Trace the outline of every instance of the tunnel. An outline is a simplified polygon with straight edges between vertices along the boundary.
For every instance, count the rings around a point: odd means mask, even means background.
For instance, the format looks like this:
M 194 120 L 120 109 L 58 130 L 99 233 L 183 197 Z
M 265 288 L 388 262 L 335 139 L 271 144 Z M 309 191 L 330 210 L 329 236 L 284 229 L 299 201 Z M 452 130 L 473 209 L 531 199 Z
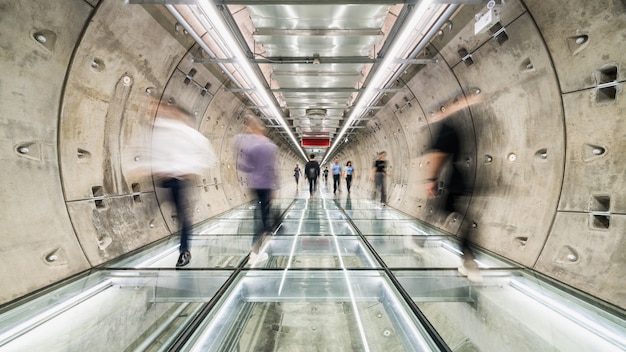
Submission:
M 626 75 L 626 3 L 622 0 L 420 0 L 410 1 L 112 0 L 0 1 L 0 91 L 2 178 L 0 325 L 0 350 L 93 351 L 217 350 L 222 351 L 617 351 L 626 349 L 626 117 L 623 87 Z M 219 162 L 193 181 L 193 241 L 191 266 L 181 269 L 174 266 L 179 224 L 173 204 L 151 175 L 136 171 L 147 162 L 153 122 L 161 106 L 177 105 L 191 113 L 192 127 L 209 140 Z M 232 139 L 246 131 L 249 116 L 260 117 L 279 152 L 279 185 L 273 204 L 278 221 L 269 244 L 270 260 L 265 266 L 247 265 L 256 200 L 247 175 L 237 168 L 238 150 Z M 472 190 L 458 212 L 446 216 L 440 212 L 446 197 L 429 197 L 424 188 L 433 171 L 429 155 L 443 117 L 461 134 L 457 164 Z M 332 193 L 328 185 L 320 185 L 320 195 L 310 199 L 305 185 L 294 186 L 293 165 L 305 166 L 311 153 L 326 168 L 337 158 L 344 165 L 349 159 L 356 168 L 351 192 Z M 457 271 L 461 230 L 466 229 L 483 275 L 483 282 L 470 282 Z M 383 150 L 387 157 L 386 200 L 373 199 L 372 164 Z M 513 287 L 516 293 L 501 300 L 496 290 Z M 341 253 L 321 257 L 317 254 L 336 247 Z M 306 251 L 292 262 L 289 249 Z M 567 317 L 566 322 L 550 324 L 554 315 Z M 530 297 L 538 304 L 528 309 L 522 301 Z

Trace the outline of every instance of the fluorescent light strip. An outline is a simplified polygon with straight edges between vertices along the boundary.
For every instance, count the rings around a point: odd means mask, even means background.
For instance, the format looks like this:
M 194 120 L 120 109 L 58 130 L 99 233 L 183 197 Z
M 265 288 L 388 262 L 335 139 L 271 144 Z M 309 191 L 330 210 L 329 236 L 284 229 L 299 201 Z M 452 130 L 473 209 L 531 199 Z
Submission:
M 216 56 L 198 34 L 194 30 L 188 22 L 176 9 L 173 5 L 164 5 L 168 10 L 175 18 L 185 29 L 202 49 L 214 58 L 216 58 Z M 222 63 L 217 63 L 222 69 L 225 74 L 240 88 L 244 88 L 241 84 Z M 246 92 L 243 94 L 247 95 L 250 100 L 255 101 L 255 99 Z
M 232 310 L 227 308 L 231 307 L 234 301 L 241 298 L 240 293 L 242 290 L 244 280 L 240 280 L 233 290 L 225 297 L 227 297 L 223 304 L 218 307 L 214 307 L 213 309 L 217 309 L 217 313 L 214 318 L 206 322 L 202 328 L 202 332 L 198 338 L 193 341 L 193 345 L 189 347 L 191 351 L 198 351 L 203 352 L 207 350 L 203 343 L 208 340 L 214 332 L 219 332 L 219 330 L 223 328 L 223 322 L 229 320 L 224 316 L 227 314 L 232 314 Z M 215 322 L 217 323 L 209 324 L 211 322 Z
M 343 139 L 342 138 L 350 127 L 352 123 L 356 118 L 361 116 L 365 111 L 365 107 L 369 106 L 371 102 L 376 96 L 376 91 L 384 80 L 390 78 L 386 71 L 391 67 L 395 67 L 394 61 L 396 61 L 398 53 L 408 44 L 406 38 L 409 38 L 411 33 L 426 13 L 433 0 L 422 0 L 416 8 L 414 8 L 406 24 L 394 38 L 404 38 L 404 40 L 395 40 L 381 62 L 365 90 L 359 98 L 348 119 L 323 158 L 322 163 L 323 165 L 328 157 L 330 157 L 331 153 Z
M 345 281 L 348 291 L 355 316 L 356 323 L 360 334 L 362 343 L 366 352 L 370 351 L 369 345 L 359 312 L 358 307 L 355 296 L 353 291 L 349 272 L 345 266 L 342 255 L 337 235 L 335 234 L 333 224 L 328 210 L 325 203 L 324 204 L 325 212 L 329 223 L 330 231 L 334 241 L 340 266 L 344 275 Z
M 278 292 L 278 296 L 280 296 L 285 282 L 287 273 L 291 265 L 293 259 L 298 238 L 301 232 L 302 226 L 304 219 L 305 209 L 307 209 L 309 200 L 307 198 L 305 201 L 305 207 L 302 211 L 297 230 L 293 240 L 287 264 L 283 272 Z
M 14 326 L 0 334 L 0 346 L 2 346 L 18 337 L 39 326 L 67 310 L 101 292 L 113 286 L 112 280 L 108 279 L 107 280 L 88 289 L 75 296 L 63 301 L 56 305 L 32 317 L 25 321 Z
M 247 57 L 239 45 L 226 25 L 220 13 L 218 13 L 216 4 L 213 1 L 207 0 L 197 2 L 199 7 L 207 17 L 207 19 L 219 35 L 223 43 L 222 45 L 231 49 L 240 69 L 243 71 L 244 76 L 252 81 L 252 87 L 256 88 L 255 93 L 261 96 L 262 101 L 256 103 L 268 109 L 267 116 L 275 118 L 283 127 L 296 147 L 307 161 L 307 156 L 296 139 L 283 117 L 281 112 L 279 111 L 274 103 L 275 99 L 271 98 L 256 73 L 253 69 Z M 218 38 L 212 37 L 215 41 Z
M 375 268 L 377 264 L 375 260 L 369 255 L 369 251 L 367 250 L 367 246 L 366 248 L 360 240 L 359 242 L 359 246 L 365 255 L 368 261 L 368 265 L 369 263 L 370 267 Z
M 463 255 L 463 252 L 459 249 L 444 241 L 443 242 L 442 247 L 447 250 L 456 254 L 462 259 Z M 490 266 L 474 257 L 474 262 L 478 265 L 480 269 L 485 269 L 490 268 Z
M 618 332 L 613 328 L 603 325 L 597 321 L 592 320 L 585 314 L 576 311 L 566 305 L 555 299 L 550 297 L 544 293 L 540 292 L 517 279 L 512 279 L 509 284 L 516 289 L 568 319 L 573 322 L 592 332 L 598 336 L 614 344 L 620 348 L 626 351 L 626 337 Z
M 412 225 L 409 227 L 415 230 L 423 235 L 428 236 L 432 236 L 423 230 L 418 228 L 413 225 Z
M 171 247 L 158 254 L 139 263 L 133 266 L 133 268 L 137 268 L 148 267 L 158 261 L 164 258 L 177 250 L 180 246 L 180 244 Z
M 418 351 L 432 351 L 432 347 L 429 345 L 424 336 L 429 336 L 426 331 L 421 332 L 418 330 L 418 326 L 422 326 L 420 322 L 419 325 L 415 324 L 414 320 L 409 316 L 408 311 L 411 309 L 397 309 L 396 311 L 401 319 L 405 323 L 401 325 L 406 328 L 408 327 L 415 338 L 415 339 L 419 344 L 419 346 L 411 346 L 413 350 Z M 399 300 L 397 296 L 398 293 L 393 291 L 390 284 L 388 282 L 384 282 L 382 286 L 387 292 L 386 296 L 391 300 L 390 305 L 394 307 L 404 307 L 402 306 L 407 303 Z

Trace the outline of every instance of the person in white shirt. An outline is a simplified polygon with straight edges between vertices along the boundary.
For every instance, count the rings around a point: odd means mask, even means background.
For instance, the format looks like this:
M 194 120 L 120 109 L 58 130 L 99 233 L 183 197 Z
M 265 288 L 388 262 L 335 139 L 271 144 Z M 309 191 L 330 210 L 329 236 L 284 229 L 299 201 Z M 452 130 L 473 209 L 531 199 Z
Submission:
M 181 267 L 189 264 L 191 257 L 189 242 L 191 223 L 189 199 L 187 195 L 190 181 L 196 175 L 200 175 L 209 168 L 217 164 L 217 159 L 209 141 L 204 135 L 189 125 L 191 121 L 191 115 L 179 107 L 168 105 L 160 105 L 157 112 L 157 116 L 153 124 L 152 143 L 150 152 L 151 156 L 151 168 L 155 183 L 161 187 L 169 189 L 176 211 L 176 215 L 180 228 L 180 236 L 179 257 L 175 266 Z

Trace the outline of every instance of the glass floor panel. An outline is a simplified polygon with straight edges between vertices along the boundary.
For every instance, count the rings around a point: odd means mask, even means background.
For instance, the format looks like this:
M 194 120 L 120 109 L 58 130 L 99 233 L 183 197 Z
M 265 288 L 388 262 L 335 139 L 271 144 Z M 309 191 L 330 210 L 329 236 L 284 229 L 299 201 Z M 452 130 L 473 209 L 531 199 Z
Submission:
M 304 236 L 276 236 L 268 240 L 261 250 L 269 254 L 269 260 L 261 266 L 268 268 L 378 268 L 381 267 L 359 237 L 317 236 Z
M 206 303 L 210 301 L 231 274 L 225 271 L 201 272 L 179 271 L 102 271 L 77 280 L 1 314 L 0 335 L 0 350 L 5 351 L 100 351 L 149 350 L 170 342 L 183 331 L 198 314 Z
M 449 235 L 440 230 L 415 220 L 403 220 L 385 221 L 373 220 L 353 219 L 352 221 L 363 235 L 419 235 L 423 236 L 438 235 Z
M 367 240 L 384 262 L 387 267 L 392 268 L 456 268 L 462 265 L 460 241 L 456 237 L 448 236 L 366 236 Z M 483 269 L 494 268 L 519 268 L 520 266 L 512 262 L 501 259 L 491 254 L 486 253 L 476 248 L 472 249 L 478 267 Z
M 351 219 L 367 219 L 371 221 L 376 220 L 384 219 L 385 220 L 404 220 L 413 219 L 411 216 L 398 211 L 394 211 L 387 207 L 381 209 L 360 209 L 346 210 L 346 212 Z
M 197 225 L 192 228 L 192 234 L 195 235 L 213 234 L 236 235 L 253 235 L 255 232 L 255 223 L 251 219 L 242 221 L 243 220 L 226 220 L 217 218 L 209 220 Z
M 369 209 L 389 209 L 388 207 L 381 205 L 381 203 L 369 200 L 363 199 L 353 199 L 348 197 L 341 199 L 336 199 L 335 202 L 344 209 L 348 210 Z
M 514 271 L 490 271 L 483 271 L 484 282 L 473 284 L 457 275 L 454 271 L 444 272 L 424 272 L 394 271 L 394 275 L 452 350 L 475 351 L 533 352 L 538 351 L 626 351 L 626 320 L 621 316 L 609 314 L 602 305 L 591 297 L 580 294 L 572 294 L 557 282 L 518 270 Z
M 324 219 L 311 220 L 307 219 L 305 220 L 285 220 L 281 223 L 276 232 L 276 235 L 292 235 L 296 234 L 311 235 L 348 235 L 353 236 L 357 234 L 351 225 L 346 221 L 331 221 Z
M 289 210 L 285 215 L 285 220 L 304 219 L 314 219 L 337 220 L 344 220 L 348 217 L 340 210 L 332 209 L 334 210 L 322 209 L 316 209 L 314 210 Z
M 331 210 L 337 210 L 341 209 L 339 205 L 332 199 L 315 198 L 313 199 L 305 199 L 299 198 L 301 199 L 296 199 L 290 209 L 295 210 L 304 210 L 302 209 L 311 210 L 322 210 L 326 209 Z
M 397 299 L 398 293 L 383 272 L 291 272 L 280 271 L 276 272 L 248 272 L 240 275 L 227 293 L 182 349 L 184 351 L 389 351 L 435 351 L 439 350 L 415 317 L 407 313 L 408 308 L 402 300 Z
M 252 236 L 229 236 L 225 235 L 215 236 L 210 236 L 192 236 L 190 239 L 190 247 L 192 250 L 192 260 L 186 268 L 237 268 L 249 254 L 252 241 Z M 133 253 L 124 257 L 103 265 L 104 267 L 115 268 L 174 268 L 179 255 L 179 237 L 173 236 L 164 241 L 161 241 L 147 249 Z
M 271 235 L 265 238 L 261 250 L 268 254 L 268 260 L 250 265 L 248 260 L 254 232 L 254 202 L 237 207 L 193 227 L 191 239 L 192 258 L 189 266 L 177 270 L 178 236 L 173 235 L 70 279 L 0 307 L 0 351 L 170 351 L 175 350 L 222 351 L 550 351 L 626 351 L 626 312 L 541 276 L 519 265 L 480 249 L 473 250 L 484 281 L 474 284 L 456 270 L 461 263 L 458 239 L 406 215 L 373 201 L 336 198 L 324 193 L 321 198 L 276 200 L 282 219 Z

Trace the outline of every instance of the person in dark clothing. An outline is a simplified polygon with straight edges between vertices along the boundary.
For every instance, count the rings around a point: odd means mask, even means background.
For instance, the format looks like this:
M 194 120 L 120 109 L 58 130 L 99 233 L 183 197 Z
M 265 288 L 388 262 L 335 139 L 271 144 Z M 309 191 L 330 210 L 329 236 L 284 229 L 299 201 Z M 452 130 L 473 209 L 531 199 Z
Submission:
M 327 167 L 325 167 L 325 169 L 323 171 L 323 175 L 325 184 L 327 185 L 328 183 L 328 177 L 329 171 Z
M 341 192 L 340 185 L 340 180 L 343 173 L 343 168 L 339 162 L 339 158 L 334 158 L 334 162 L 331 166 L 331 167 L 333 174 L 333 191 L 334 195 L 338 189 L 340 193 Z
M 447 192 L 447 196 L 443 210 L 449 215 L 453 213 L 462 214 L 465 209 L 463 200 L 471 195 L 472 190 L 464 178 L 461 169 L 465 163 L 461 156 L 461 139 L 458 131 L 451 122 L 444 117 L 439 123 L 439 130 L 435 136 L 428 156 L 430 161 L 431 170 L 425 181 L 426 191 L 430 198 L 436 198 Z M 462 243 L 463 264 L 458 271 L 472 281 L 482 281 L 482 276 L 474 260 L 474 256 L 469 246 L 467 221 L 464 221 L 458 233 Z M 458 111 L 465 104 L 460 102 L 453 105 L 451 110 Z M 443 172 L 447 165 L 451 172 Z M 467 99 L 468 103 L 477 99 Z
M 383 151 L 378 154 L 378 158 L 374 162 L 370 178 L 375 184 L 375 188 L 373 196 L 375 199 L 376 192 L 380 192 L 380 200 L 382 205 L 386 205 L 385 176 L 389 175 L 386 169 L 387 165 L 385 158 L 387 152 Z
M 317 179 L 320 174 L 320 168 L 319 163 L 315 160 L 315 154 L 310 154 L 310 160 L 306 163 L 305 168 L 305 175 L 309 181 L 309 188 L 310 194 L 312 197 L 317 188 Z

